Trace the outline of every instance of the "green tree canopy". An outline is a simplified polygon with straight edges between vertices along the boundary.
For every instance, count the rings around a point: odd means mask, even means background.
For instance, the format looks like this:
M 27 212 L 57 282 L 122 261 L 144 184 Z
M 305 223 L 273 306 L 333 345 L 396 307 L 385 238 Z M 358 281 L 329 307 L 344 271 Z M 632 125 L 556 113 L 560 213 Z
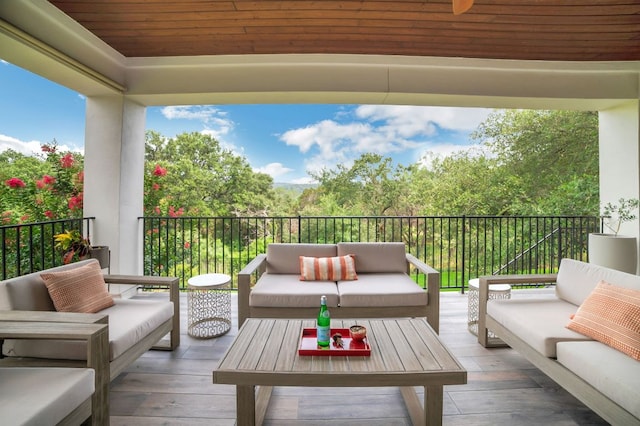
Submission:
M 495 112 L 472 134 L 472 138 L 485 144 L 496 159 L 503 179 L 516 180 L 515 185 L 509 189 L 512 199 L 505 207 L 504 212 L 512 215 L 525 214 L 597 215 L 599 210 L 598 165 L 598 119 L 597 112 L 521 110 L 501 110 Z
M 149 131 L 146 136 L 145 187 L 145 213 L 160 215 L 183 215 L 221 216 L 262 215 L 271 214 L 276 197 L 271 176 L 252 171 L 246 159 L 225 148 L 213 137 L 200 133 L 183 133 L 172 139 L 165 138 L 155 131 Z

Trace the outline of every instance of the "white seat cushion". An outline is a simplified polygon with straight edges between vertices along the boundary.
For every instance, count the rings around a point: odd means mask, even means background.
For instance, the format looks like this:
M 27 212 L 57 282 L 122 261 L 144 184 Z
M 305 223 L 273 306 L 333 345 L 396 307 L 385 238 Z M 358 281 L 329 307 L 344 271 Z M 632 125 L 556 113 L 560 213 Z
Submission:
M 408 306 L 425 306 L 428 302 L 428 293 L 415 283 L 407 274 L 401 273 L 373 273 L 371 274 L 359 274 L 357 281 L 338 281 L 338 285 L 339 298 L 341 307 L 385 307 Z
M 487 305 L 487 312 L 492 318 L 515 334 L 537 351 L 548 357 L 556 358 L 556 343 L 560 341 L 586 341 L 592 339 L 566 328 L 572 314 L 576 313 L 578 307 L 561 299 L 553 298 L 536 299 L 528 299 L 490 300 Z
M 115 305 L 99 312 L 109 316 L 109 327 L 110 361 L 112 361 L 160 326 L 160 325 L 173 317 L 173 303 L 168 301 L 129 299 L 114 299 Z M 86 359 L 86 342 L 78 341 L 17 340 L 5 340 L 4 353 L 8 356 L 16 356 L 55 359 L 67 359 L 82 360 Z
M 251 291 L 249 305 L 255 307 L 285 307 L 289 308 L 310 307 L 319 307 L 321 295 L 327 295 L 327 305 L 329 308 L 338 306 L 338 290 L 335 282 L 331 281 L 301 281 L 299 274 L 278 274 L 264 273 Z
M 92 395 L 95 389 L 94 369 L 80 368 L 63 368 L 12 367 L 8 368 L 0 368 L 0 419 L 0 423 L 22 425 L 56 425 Z
M 640 362 L 600 342 L 592 341 L 588 342 L 560 342 L 557 346 L 557 359 L 561 364 L 624 408 L 636 417 L 640 419 Z

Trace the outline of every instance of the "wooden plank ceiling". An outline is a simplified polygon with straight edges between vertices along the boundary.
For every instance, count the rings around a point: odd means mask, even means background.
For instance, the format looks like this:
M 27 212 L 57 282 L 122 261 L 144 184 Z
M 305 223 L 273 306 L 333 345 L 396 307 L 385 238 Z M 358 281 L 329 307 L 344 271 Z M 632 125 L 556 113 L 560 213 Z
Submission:
M 474 6 L 466 14 L 455 16 L 452 12 L 451 0 L 346 0 L 292 1 L 156 0 L 50 0 L 53 4 L 126 57 L 311 53 L 397 55 L 531 60 L 598 61 L 640 61 L 640 0 L 475 0 Z

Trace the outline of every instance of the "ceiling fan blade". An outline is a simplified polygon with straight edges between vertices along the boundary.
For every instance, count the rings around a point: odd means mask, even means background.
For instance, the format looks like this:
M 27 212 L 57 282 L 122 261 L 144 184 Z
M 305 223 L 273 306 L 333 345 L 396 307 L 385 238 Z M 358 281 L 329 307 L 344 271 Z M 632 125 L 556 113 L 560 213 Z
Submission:
M 454 15 L 458 15 L 464 13 L 470 9 L 473 6 L 474 0 L 452 0 L 453 12 Z

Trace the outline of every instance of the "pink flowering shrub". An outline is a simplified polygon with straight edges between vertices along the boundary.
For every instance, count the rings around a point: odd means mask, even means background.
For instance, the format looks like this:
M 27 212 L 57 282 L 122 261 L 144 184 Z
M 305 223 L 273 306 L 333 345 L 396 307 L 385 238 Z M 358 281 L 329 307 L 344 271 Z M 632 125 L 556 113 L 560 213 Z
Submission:
M 171 196 L 164 193 L 164 183 L 167 179 L 171 179 L 167 168 L 157 163 L 155 164 L 147 164 L 145 167 L 146 171 L 145 176 L 145 188 L 144 197 L 145 215 L 152 216 L 160 216 L 179 217 L 184 215 L 185 211 L 183 207 L 178 207 L 173 204 Z
M 3 224 L 11 224 L 41 221 L 64 218 L 77 218 L 82 217 L 83 197 L 83 158 L 79 153 L 59 152 L 55 139 L 51 144 L 42 145 L 42 155 L 35 157 L 27 156 L 11 151 L 0 153 L 0 217 Z

